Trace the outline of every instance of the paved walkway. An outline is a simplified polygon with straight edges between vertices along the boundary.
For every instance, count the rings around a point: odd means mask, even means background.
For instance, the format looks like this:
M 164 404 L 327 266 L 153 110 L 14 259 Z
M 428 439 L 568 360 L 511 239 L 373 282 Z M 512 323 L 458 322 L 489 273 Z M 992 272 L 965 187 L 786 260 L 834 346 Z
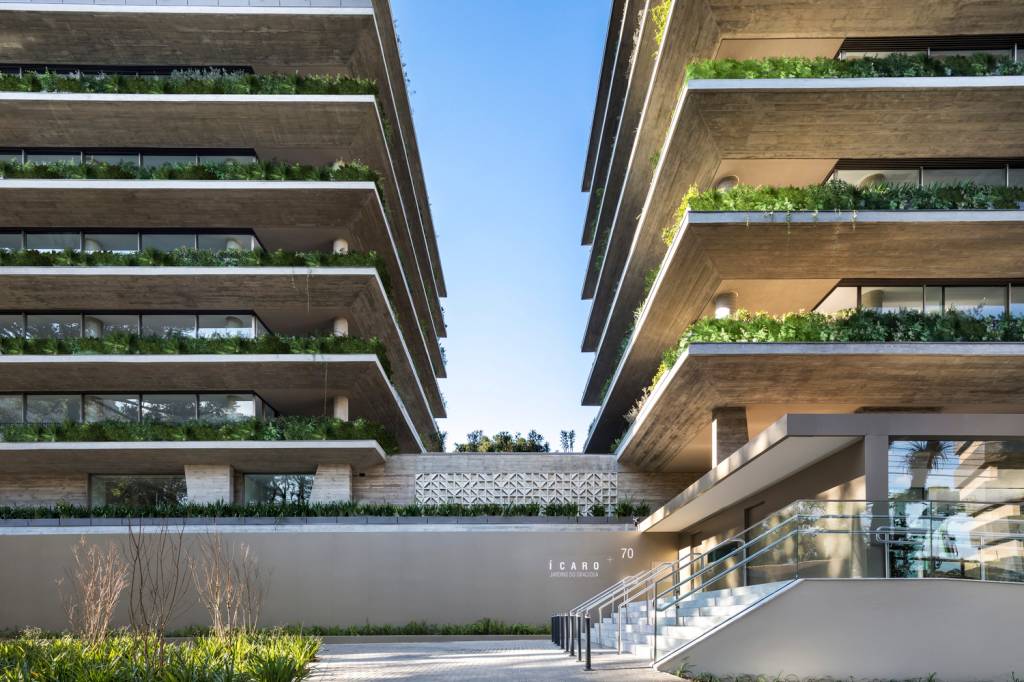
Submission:
M 312 679 L 318 682 L 332 682 L 344 680 L 396 680 L 449 681 L 503 680 L 528 681 L 554 680 L 623 681 L 667 681 L 679 678 L 652 670 L 648 661 L 604 651 L 592 651 L 593 672 L 585 672 L 582 664 L 546 640 L 505 640 L 501 641 L 468 641 L 323 645 Z

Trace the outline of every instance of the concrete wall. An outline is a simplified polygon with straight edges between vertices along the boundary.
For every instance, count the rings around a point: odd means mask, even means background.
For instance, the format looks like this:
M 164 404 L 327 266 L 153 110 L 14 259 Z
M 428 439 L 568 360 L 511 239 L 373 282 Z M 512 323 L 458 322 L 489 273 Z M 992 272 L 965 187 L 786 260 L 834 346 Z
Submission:
M 391 456 L 386 463 L 352 476 L 352 496 L 356 501 L 410 504 L 415 501 L 416 475 L 434 473 L 480 473 L 521 472 L 545 474 L 595 472 L 617 472 L 617 499 L 648 503 L 653 509 L 670 499 L 699 477 L 696 473 L 662 473 L 642 472 L 617 463 L 613 455 L 547 454 L 444 454 Z M 56 474 L 23 475 L 15 474 L 0 474 L 0 505 L 51 505 L 61 501 L 85 505 L 88 495 L 88 476 L 67 476 Z M 223 480 L 218 480 L 216 493 L 233 490 L 236 502 L 243 500 L 242 472 L 235 469 L 232 487 L 225 489 Z
M 699 523 L 680 534 L 680 547 L 698 551 L 705 550 L 757 523 L 798 499 L 851 500 L 864 499 L 864 442 L 859 442 L 766 489 Z M 721 588 L 743 584 L 743 570 L 738 570 L 721 579 Z
M 944 682 L 1003 681 L 1024 671 L 1024 659 L 1020 654 L 1019 613 L 1024 601 L 1024 584 L 990 583 L 938 579 L 906 580 L 812 580 L 799 582 L 693 644 L 660 667 L 673 673 L 685 664 L 692 673 L 708 672 L 717 675 L 759 674 L 836 679 L 922 679 L 933 673 Z
M 545 624 L 553 610 L 569 608 L 625 576 L 675 556 L 674 535 L 643 535 L 622 525 L 566 525 L 544 524 L 496 526 L 432 524 L 383 526 L 322 524 L 295 527 L 279 526 L 186 526 L 186 542 L 192 543 L 204 533 L 221 531 L 228 541 L 249 543 L 268 579 L 263 625 L 302 623 L 314 625 L 398 624 L 419 620 L 435 623 L 464 623 L 487 617 L 512 622 Z M 54 582 L 66 572 L 72 558 L 71 549 L 80 537 L 103 546 L 112 542 L 122 546 L 126 539 L 125 528 L 24 528 L 0 528 L 0 629 L 33 626 L 54 629 L 67 627 Z M 174 626 L 208 622 L 191 591 L 185 598 L 190 607 Z M 123 625 L 127 614 L 122 607 L 117 620 Z

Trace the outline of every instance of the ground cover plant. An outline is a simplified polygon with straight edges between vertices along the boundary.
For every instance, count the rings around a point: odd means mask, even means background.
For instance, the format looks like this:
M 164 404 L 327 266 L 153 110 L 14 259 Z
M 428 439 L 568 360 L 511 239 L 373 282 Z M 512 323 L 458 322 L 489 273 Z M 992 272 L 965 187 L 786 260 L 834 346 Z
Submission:
M 434 635 L 450 636 L 511 635 L 550 635 L 550 624 L 535 625 L 504 622 L 487 618 L 466 624 L 434 624 L 421 621 L 416 621 L 401 625 L 379 624 L 368 624 L 349 626 L 326 626 L 288 625 L 276 630 L 284 633 L 322 637 L 331 636 L 401 636 Z M 194 627 L 168 633 L 172 636 L 195 636 L 208 634 L 208 628 Z
M 724 59 L 710 59 L 693 61 L 686 68 L 686 80 L 709 79 L 757 79 L 911 77 L 989 76 L 1024 75 L 1024 63 L 1014 61 L 1012 57 L 987 54 L 974 54 L 938 58 L 920 54 L 894 53 L 884 57 L 867 57 L 856 59 L 835 59 L 824 57 L 772 57 L 746 60 Z
M 858 187 L 839 180 L 833 180 L 822 184 L 796 187 L 788 186 L 783 187 L 739 185 L 727 190 L 710 189 L 703 192 L 692 186 L 680 203 L 671 226 L 662 231 L 666 245 L 671 245 L 687 211 L 729 212 L 734 211 L 771 213 L 776 212 L 810 211 L 921 210 L 957 210 L 1020 209 L 1024 204 L 1024 187 L 991 186 L 968 182 L 943 184 L 915 185 L 880 183 L 863 187 Z
M 467 434 L 465 443 L 455 443 L 455 452 L 488 452 L 492 453 L 507 452 L 550 452 L 550 446 L 544 437 L 533 429 L 525 437 L 519 432 L 513 434 L 507 431 L 500 431 L 491 436 L 486 435 L 480 429 Z
M 0 425 L 0 442 L 16 443 L 97 442 L 265 441 L 332 440 L 375 440 L 389 455 L 398 452 L 398 446 L 394 436 L 382 426 L 363 419 L 345 421 L 328 417 L 298 416 L 283 416 L 270 419 L 245 419 L 220 423 L 196 421 L 173 423 L 150 421 L 115 421 L 14 424 Z
M 145 507 L 134 507 L 113 505 L 88 507 L 75 505 L 0 507 L 0 519 L 105 518 L 225 518 L 345 517 L 362 516 L 387 517 L 475 517 L 484 516 L 507 517 L 556 516 L 578 516 L 588 511 L 595 516 L 611 515 L 618 518 L 645 517 L 651 512 L 647 503 L 624 500 L 611 507 L 597 504 L 585 509 L 575 502 L 554 502 L 544 505 L 534 503 L 524 504 L 477 504 L 469 505 L 454 503 L 433 505 L 415 504 L 399 505 L 384 503 L 342 502 L 229 505 L 225 503 L 161 505 Z
M 167 355 L 224 354 L 361 354 L 376 355 L 386 373 L 390 376 L 390 366 L 384 346 L 377 338 L 364 339 L 356 337 L 324 335 L 302 337 L 282 336 L 268 334 L 251 338 L 232 336 L 219 336 L 195 338 L 178 335 L 167 337 L 120 333 L 115 333 L 97 338 L 44 338 L 0 337 L 0 355 L 135 355 L 144 354 Z
M 149 167 L 129 163 L 115 164 L 88 161 L 83 163 L 60 162 L 40 163 L 13 161 L 0 161 L 0 179 L 102 179 L 125 180 L 234 180 L 261 181 L 356 181 L 379 182 L 380 175 L 361 162 L 340 162 L 329 165 L 318 166 L 269 160 L 258 160 L 250 163 L 242 163 L 234 161 L 203 163 L 172 163 Z
M 378 89 L 374 80 L 338 75 L 312 75 L 276 73 L 258 74 L 214 68 L 178 69 L 164 75 L 146 75 L 59 73 L 43 69 L 38 71 L 24 70 L 20 73 L 0 73 L 0 91 L 74 93 L 142 94 L 242 94 L 265 95 L 300 94 L 350 95 L 377 95 Z

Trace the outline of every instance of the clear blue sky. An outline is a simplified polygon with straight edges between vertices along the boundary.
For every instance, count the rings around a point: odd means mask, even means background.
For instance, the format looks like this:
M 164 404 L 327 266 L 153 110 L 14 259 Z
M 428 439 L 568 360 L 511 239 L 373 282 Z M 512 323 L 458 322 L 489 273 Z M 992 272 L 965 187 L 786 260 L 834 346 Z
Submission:
M 580 398 L 593 356 L 579 352 L 589 304 L 579 298 L 588 253 L 579 244 L 587 201 L 580 187 L 610 6 L 607 0 L 391 0 L 408 76 L 414 118 L 448 290 L 446 302 L 448 378 L 442 382 L 450 417 L 438 423 L 448 434 L 449 450 L 471 430 L 540 431 L 557 449 L 559 430 L 576 429 L 579 450 L 596 409 L 580 407 Z

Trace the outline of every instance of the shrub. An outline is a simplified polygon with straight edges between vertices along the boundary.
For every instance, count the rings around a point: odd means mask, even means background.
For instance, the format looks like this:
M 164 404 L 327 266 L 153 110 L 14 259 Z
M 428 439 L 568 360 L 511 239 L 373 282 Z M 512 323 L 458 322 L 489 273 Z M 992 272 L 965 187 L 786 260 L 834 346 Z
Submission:
M 288 682 L 305 678 L 321 643 L 318 638 L 303 634 L 270 631 L 219 638 L 202 636 L 189 641 L 170 644 L 159 643 L 154 635 L 117 634 L 95 644 L 67 635 L 48 639 L 36 633 L 26 633 L 12 639 L 0 640 L 0 680 L 60 680 L 64 682 L 84 682 L 96 680 L 234 680 L 241 682 Z M 163 656 L 153 656 L 151 652 L 160 649 Z
M 142 94 L 252 94 L 256 95 L 285 94 L 377 95 L 379 91 L 374 80 L 329 74 L 309 75 L 273 73 L 267 74 L 255 74 L 238 71 L 196 68 L 176 70 L 166 75 L 85 74 L 79 72 L 68 74 L 57 73 L 45 70 L 35 71 L 26 70 L 19 74 L 0 74 L 0 91 L 74 93 Z
M 178 163 L 147 167 L 130 164 L 111 164 L 100 162 L 75 163 L 67 162 L 38 163 L 14 161 L 0 161 L 0 179 L 99 179 L 138 180 L 237 180 L 260 181 L 363 181 L 379 183 L 380 175 L 361 162 L 339 162 L 331 165 L 317 166 L 271 160 L 259 160 L 251 163 L 241 163 L 233 161 L 210 163 Z
M 328 335 L 297 337 L 266 335 L 250 338 L 227 336 L 196 338 L 182 336 L 162 337 L 117 333 L 98 338 L 52 338 L 30 339 L 22 337 L 0 337 L 0 355 L 107 355 L 168 354 L 192 355 L 197 354 L 371 354 L 377 356 L 386 373 L 390 376 L 391 369 L 384 346 L 377 338 L 366 339 Z
M 397 440 L 384 427 L 362 419 L 347 421 L 326 417 L 284 416 L 266 420 L 249 419 L 219 423 L 193 421 L 181 423 L 104 421 L 83 423 L 69 422 L 50 424 L 12 424 L 0 425 L 0 442 L 36 443 L 41 442 L 156 442 L 210 440 L 217 441 L 365 440 L 376 440 L 387 453 L 398 452 Z
M 498 432 L 492 437 L 486 435 L 480 430 L 467 433 L 467 443 L 455 443 L 455 452 L 550 452 L 550 445 L 538 431 L 532 430 L 524 437 L 518 431 L 513 436 L 510 432 L 504 431 Z
M 660 47 L 663 41 L 672 0 L 663 0 L 650 10 L 651 18 L 655 25 L 655 39 L 656 45 Z
M 983 54 L 964 55 L 940 59 L 919 54 L 894 54 L 879 58 L 871 57 L 843 60 L 820 57 L 774 57 L 744 60 L 726 59 L 717 60 L 711 59 L 695 61 L 687 65 L 686 80 L 709 79 L 755 79 L 909 77 L 1024 75 L 1024 63 L 1013 61 L 1012 57 Z

